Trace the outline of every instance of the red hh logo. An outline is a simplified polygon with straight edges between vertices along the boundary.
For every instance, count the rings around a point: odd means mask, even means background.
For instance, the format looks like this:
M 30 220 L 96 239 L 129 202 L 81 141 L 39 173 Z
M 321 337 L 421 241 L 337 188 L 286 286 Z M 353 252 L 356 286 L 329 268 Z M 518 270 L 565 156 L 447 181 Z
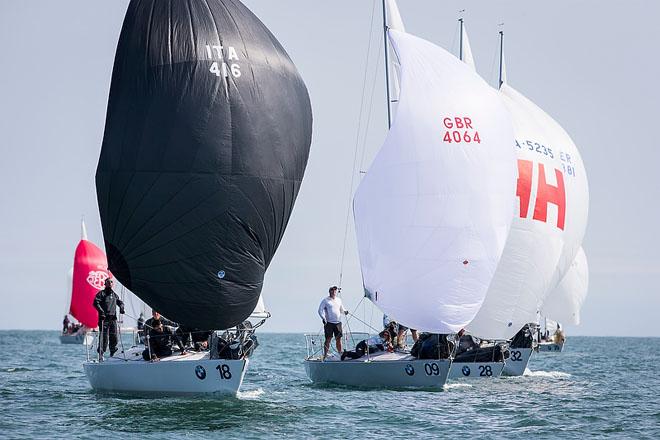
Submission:
M 105 280 L 109 278 L 109 276 L 106 272 L 102 271 L 90 271 L 87 277 L 86 281 L 93 287 L 98 290 L 104 289 L 105 285 Z
M 538 163 L 538 178 L 536 198 L 533 214 L 533 219 L 538 221 L 547 222 L 547 218 L 548 204 L 554 204 L 557 208 L 558 212 L 557 219 L 557 227 L 563 231 L 565 224 L 566 198 L 563 174 L 560 170 L 555 169 L 556 186 L 547 183 L 544 164 Z M 534 165 L 532 161 L 524 160 L 518 160 L 518 175 L 516 195 L 520 198 L 520 218 L 527 218 L 532 190 L 532 178 Z

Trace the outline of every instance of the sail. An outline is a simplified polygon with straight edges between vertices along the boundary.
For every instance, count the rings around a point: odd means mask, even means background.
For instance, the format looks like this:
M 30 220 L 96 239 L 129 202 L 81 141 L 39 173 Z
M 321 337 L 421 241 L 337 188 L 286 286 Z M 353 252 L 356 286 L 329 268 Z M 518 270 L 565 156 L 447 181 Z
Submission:
M 512 117 L 515 131 L 518 175 L 515 193 L 517 197 L 514 219 L 503 255 L 483 306 L 468 328 L 471 333 L 482 338 L 497 339 L 509 339 L 526 324 L 536 322 L 536 317 L 547 294 L 556 287 L 568 270 L 581 245 L 586 227 L 589 199 L 586 172 L 580 155 L 573 141 L 558 123 L 532 102 L 507 84 L 502 84 L 500 92 Z
M 467 66 L 446 51 L 424 40 L 402 32 L 390 30 L 389 37 L 401 63 L 401 93 L 396 117 L 384 143 L 358 188 L 354 200 L 354 215 L 365 293 L 378 307 L 404 325 L 424 331 L 446 333 L 458 331 L 472 319 L 481 305 L 501 254 L 512 219 L 515 193 L 515 161 L 511 120 L 497 93 Z
M 548 296 L 543 305 L 541 312 L 542 315 L 566 324 L 580 325 L 580 311 L 588 292 L 588 285 L 589 279 L 587 258 L 584 250 L 580 248 L 575 258 L 568 271 L 559 284 Z
M 98 313 L 93 306 L 93 303 L 96 293 L 104 288 L 105 280 L 111 276 L 108 270 L 108 265 L 105 253 L 93 243 L 85 239 L 81 239 L 76 248 L 73 267 L 72 290 L 70 308 L 70 314 L 81 323 L 90 328 L 95 328 L 98 323 Z
M 263 298 L 263 296 L 260 296 L 256 306 L 254 310 L 252 312 L 250 316 L 252 318 L 256 318 L 261 319 L 266 318 L 270 316 L 269 312 L 267 312 Z
M 181 1 L 177 0 L 132 0 L 128 7 L 115 58 L 103 144 L 96 175 L 97 195 L 110 268 L 122 284 L 170 319 L 195 328 L 222 329 L 236 325 L 249 316 L 257 304 L 266 271 L 281 240 L 293 208 L 308 159 L 312 129 L 312 114 L 308 92 L 292 60 L 264 24 L 238 0 Z

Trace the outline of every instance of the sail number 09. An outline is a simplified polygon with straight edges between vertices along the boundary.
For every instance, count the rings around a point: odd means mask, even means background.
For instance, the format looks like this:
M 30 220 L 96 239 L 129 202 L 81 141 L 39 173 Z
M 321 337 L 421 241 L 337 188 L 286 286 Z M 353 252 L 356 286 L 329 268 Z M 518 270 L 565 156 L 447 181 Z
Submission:
M 443 124 L 446 129 L 443 136 L 443 142 L 450 143 L 454 142 L 459 143 L 463 142 L 468 143 L 474 142 L 480 143 L 481 141 L 478 131 L 474 130 L 471 118 L 467 117 L 445 117 L 443 120 Z

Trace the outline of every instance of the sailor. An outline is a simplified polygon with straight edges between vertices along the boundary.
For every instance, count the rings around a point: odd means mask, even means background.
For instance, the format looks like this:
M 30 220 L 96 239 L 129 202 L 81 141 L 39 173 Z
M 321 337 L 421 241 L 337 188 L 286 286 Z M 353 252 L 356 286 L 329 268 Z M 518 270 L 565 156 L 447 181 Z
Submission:
M 367 348 L 369 353 L 374 353 L 387 350 L 392 352 L 393 348 L 391 341 L 390 332 L 386 329 L 377 334 L 379 336 L 374 336 L 359 342 L 356 346 L 355 351 L 344 351 L 341 356 L 342 361 L 348 358 L 353 359 L 357 359 L 363 356 L 367 353 Z
M 186 354 L 185 348 L 182 343 L 181 340 L 172 327 L 163 325 L 160 319 L 154 319 L 152 322 L 152 328 L 148 328 L 147 346 L 143 352 L 143 358 L 146 360 L 155 361 L 173 355 L 172 346 L 173 341 L 176 343 L 180 350 L 182 355 Z
M 324 298 L 321 302 L 318 309 L 318 313 L 322 320 L 324 327 L 324 334 L 325 338 L 323 360 L 327 357 L 330 347 L 331 340 L 334 334 L 338 353 L 343 353 L 341 339 L 343 335 L 342 331 L 341 314 L 347 315 L 349 313 L 343 307 L 341 299 L 337 297 L 338 287 L 333 286 L 329 288 L 329 296 Z
M 120 299 L 116 293 L 112 290 L 113 280 L 109 278 L 105 280 L 105 288 L 97 293 L 93 303 L 94 307 L 98 312 L 99 319 L 98 323 L 100 336 L 98 353 L 102 356 L 106 349 L 109 341 L 110 349 L 110 356 L 113 356 L 117 349 L 117 317 L 116 308 L 119 307 L 120 314 L 124 314 L 124 304 Z
M 67 334 L 69 331 L 70 321 L 67 314 L 64 317 L 63 324 L 63 328 L 62 332 L 63 334 Z
M 144 326 L 148 332 L 152 327 L 153 329 L 153 323 L 155 320 L 159 320 L 163 325 L 173 327 L 177 327 L 177 324 L 171 321 L 164 317 L 157 311 L 153 309 L 152 310 L 152 318 L 150 318 L 145 322 Z

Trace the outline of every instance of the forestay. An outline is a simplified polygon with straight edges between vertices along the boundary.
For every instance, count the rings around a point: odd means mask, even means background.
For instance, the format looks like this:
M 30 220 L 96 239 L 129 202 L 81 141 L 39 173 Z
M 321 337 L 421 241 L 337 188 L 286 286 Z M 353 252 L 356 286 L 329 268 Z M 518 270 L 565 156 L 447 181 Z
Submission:
M 538 312 L 548 293 L 554 289 L 567 272 L 581 245 L 586 226 L 589 200 L 587 179 L 582 159 L 573 141 L 559 124 L 531 101 L 505 83 L 501 86 L 500 93 L 513 119 L 517 158 L 518 178 L 515 192 L 517 199 L 514 218 L 505 249 L 483 306 L 468 328 L 471 333 L 482 338 L 497 339 L 509 339 L 526 324 L 536 322 Z
M 587 258 L 583 248 L 580 248 L 575 258 L 568 271 L 559 284 L 548 296 L 543 305 L 541 313 L 542 315 L 565 324 L 580 325 L 580 311 L 588 292 L 588 287 L 589 279 Z
M 481 305 L 503 249 L 512 218 L 515 193 L 515 161 L 511 120 L 497 93 L 466 65 L 444 50 L 426 41 L 400 31 L 390 30 L 389 37 L 401 65 L 401 89 L 396 117 L 385 142 L 358 188 L 354 200 L 354 215 L 365 293 L 383 311 L 405 325 L 416 329 L 441 333 L 456 332 L 470 322 Z

